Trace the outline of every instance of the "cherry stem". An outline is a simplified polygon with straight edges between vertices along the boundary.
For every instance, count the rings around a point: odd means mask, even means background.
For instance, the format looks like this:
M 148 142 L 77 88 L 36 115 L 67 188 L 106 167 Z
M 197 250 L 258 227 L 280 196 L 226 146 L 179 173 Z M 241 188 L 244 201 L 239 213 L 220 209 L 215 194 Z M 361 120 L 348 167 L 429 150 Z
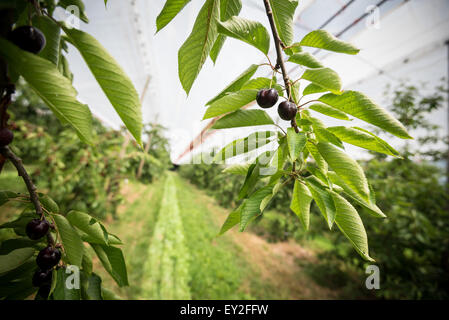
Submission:
M 265 7 L 267 16 L 269 21 L 273 36 L 275 44 L 276 51 L 277 57 L 276 67 L 278 67 L 281 69 L 287 95 L 290 99 L 291 95 L 291 91 L 289 78 L 287 73 L 282 54 L 282 47 L 286 46 L 281 42 L 278 31 L 275 24 L 274 20 L 271 6 L 268 0 L 264 0 Z M 296 121 L 295 117 L 291 121 L 291 125 L 294 129 L 296 133 L 300 133 Z
M 44 215 L 42 206 L 39 200 L 39 197 L 37 193 L 37 189 L 27 171 L 23 165 L 22 160 L 16 155 L 14 153 L 8 146 L 0 147 L 0 153 L 7 159 L 11 161 L 11 162 L 16 168 L 19 176 L 21 176 L 27 188 L 30 198 L 30 199 L 34 206 L 37 214 L 42 218 Z M 53 244 L 54 242 L 53 238 L 49 232 L 47 235 L 47 239 L 50 244 Z

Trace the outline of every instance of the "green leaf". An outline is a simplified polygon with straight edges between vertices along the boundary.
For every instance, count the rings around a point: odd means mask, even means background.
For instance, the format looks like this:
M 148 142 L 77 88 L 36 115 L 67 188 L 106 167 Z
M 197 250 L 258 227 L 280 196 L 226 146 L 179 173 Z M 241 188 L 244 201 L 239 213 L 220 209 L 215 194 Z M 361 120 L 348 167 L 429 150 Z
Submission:
M 385 218 L 386 216 L 376 205 L 372 200 L 371 202 L 371 195 L 369 202 L 361 197 L 351 188 L 333 171 L 329 171 L 328 176 L 332 183 L 337 185 L 343 188 L 345 194 L 351 198 L 366 209 L 372 216 L 380 218 Z M 370 194 L 373 193 L 370 187 Z
M 90 244 L 93 248 L 105 269 L 112 277 L 120 287 L 127 286 L 128 282 L 126 266 L 122 251 L 118 248 L 110 246 L 106 246 L 97 244 Z
M 308 151 L 312 156 L 315 161 L 316 164 L 323 174 L 327 174 L 328 168 L 328 166 L 326 162 L 319 152 L 316 146 L 316 145 L 309 141 L 306 143 L 306 147 Z
M 330 93 L 319 98 L 319 101 L 331 106 L 366 122 L 376 126 L 401 138 L 406 139 L 413 139 L 408 133 L 405 127 L 388 112 L 376 104 L 362 93 L 355 91 L 345 91 L 342 95 L 337 95 Z
M 0 225 L 0 229 L 9 228 L 19 229 L 23 229 L 23 233 L 25 236 L 25 228 L 29 221 L 33 219 L 38 217 L 37 216 L 35 212 L 31 212 L 27 211 L 21 214 L 18 218 L 12 221 L 4 223 L 5 224 Z
M 283 96 L 283 88 L 279 85 L 276 82 L 276 78 L 271 79 L 262 77 L 258 77 L 258 78 L 248 80 L 242 87 L 241 90 L 245 90 L 256 89 L 258 90 L 266 88 L 271 88 L 269 87 L 276 89 L 279 95 L 279 96 Z
M 369 261 L 374 261 L 369 255 L 368 242 L 366 232 L 362 221 L 356 210 L 354 208 L 348 201 L 336 193 L 332 193 L 332 197 L 334 201 L 336 209 L 336 216 L 335 221 L 337 225 L 341 231 L 350 241 L 358 253 L 365 259 Z
M 65 268 L 61 268 L 56 271 L 56 277 L 57 279 L 55 288 L 54 288 L 52 296 L 54 300 L 81 300 L 81 290 L 74 288 L 69 289 L 66 284 L 67 279 L 71 284 L 69 277 L 74 275 L 71 272 L 67 273 Z
M 260 177 L 260 166 L 257 162 L 257 164 L 252 164 L 249 168 L 243 184 L 240 190 L 238 195 L 238 199 L 240 200 L 246 197 L 254 188 L 257 182 Z
M 318 48 L 323 49 L 330 51 L 349 54 L 357 54 L 360 50 L 351 44 L 340 40 L 335 37 L 326 30 L 316 30 L 309 33 L 301 40 L 300 45 L 305 46 Z
M 241 0 L 220 0 L 220 21 L 225 21 L 232 17 L 232 16 L 236 16 L 240 13 L 242 6 Z M 223 46 L 226 39 L 226 36 L 219 34 L 210 52 L 210 56 L 213 62 L 216 63 L 217 58 Z
M 129 78 L 115 60 L 97 40 L 90 35 L 82 31 L 75 29 L 63 28 L 69 38 L 70 42 L 78 49 L 103 91 L 118 114 L 130 132 L 139 144 L 141 144 L 142 118 L 140 100 L 137 92 Z
M 341 94 L 341 81 L 337 73 L 333 70 L 329 68 L 317 68 L 315 69 L 307 69 L 303 74 L 301 78 L 307 80 L 320 86 L 321 87 L 326 89 L 336 94 Z
M 57 214 L 53 214 L 52 216 L 54 219 L 56 226 L 66 253 L 67 257 L 69 263 L 76 266 L 81 267 L 83 258 L 84 246 L 82 241 L 78 234 L 74 228 L 64 216 Z
M 242 90 L 232 93 L 226 95 L 221 98 L 210 105 L 205 114 L 203 120 L 211 118 L 233 111 L 237 110 L 255 100 L 258 92 L 258 90 L 253 89 L 249 90 Z
M 289 152 L 290 158 L 292 162 L 296 161 L 300 154 L 303 150 L 306 145 L 307 141 L 307 138 L 304 132 L 302 132 L 296 133 L 294 129 L 292 128 L 288 128 L 287 131 L 287 141 Z
M 269 0 L 271 7 L 275 24 L 279 34 L 279 36 L 284 45 L 289 46 L 293 41 L 293 35 L 294 37 L 293 28 L 293 19 L 296 8 L 298 5 L 298 0 Z
M 312 196 L 319 209 L 326 221 L 330 230 L 331 229 L 335 220 L 336 214 L 336 209 L 330 191 L 322 186 L 313 176 L 306 179 L 306 184 L 311 193 Z
M 181 11 L 191 0 L 167 0 L 162 10 L 159 14 L 156 20 L 157 31 L 155 32 L 158 32 L 162 29 Z
M 217 23 L 219 18 L 220 0 L 206 0 L 197 17 L 192 31 L 190 35 L 178 51 L 178 63 L 179 77 L 182 85 L 187 94 L 189 94 L 190 90 L 204 63 L 207 58 L 218 35 L 217 28 Z
M 112 291 L 106 288 L 102 287 L 102 290 L 103 300 L 123 300 L 123 298 L 119 296 Z
M 245 42 L 253 46 L 261 51 L 265 54 L 268 54 L 269 49 L 270 45 L 270 37 L 267 30 L 265 28 L 261 23 L 234 16 L 224 22 L 218 22 L 218 31 L 222 34 Z
M 82 240 L 85 242 L 97 244 L 103 244 L 105 243 L 104 239 L 98 240 L 100 239 L 94 238 L 79 230 L 79 232 L 78 232 Z M 122 245 L 123 243 L 118 237 L 110 233 L 105 233 L 105 238 L 107 234 L 107 241 L 109 245 Z
M 90 300 L 103 300 L 101 286 L 102 280 L 99 276 L 94 273 L 93 273 L 89 276 L 88 281 L 88 283 L 87 294 Z
M 49 196 L 48 195 L 39 193 L 39 200 L 42 206 L 48 211 L 52 213 L 59 213 L 59 207 L 55 201 Z
M 6 203 L 12 199 L 19 197 L 19 194 L 15 192 L 9 191 L 0 191 L 0 206 L 1 206 Z
M 86 249 L 88 248 L 84 247 L 84 251 L 82 263 L 82 268 L 83 272 L 89 275 L 92 273 L 93 265 L 92 258 L 90 252 Z
M 290 208 L 299 218 L 305 230 L 309 230 L 310 220 L 310 207 L 312 199 L 312 195 L 307 186 L 300 181 L 296 180 L 294 186 Z
M 107 233 L 105 234 L 102 227 L 101 223 L 96 219 L 85 213 L 77 211 L 70 211 L 66 217 L 69 222 L 74 226 L 101 243 L 108 244 Z
M 399 153 L 392 147 L 388 145 L 388 143 L 373 134 L 369 134 L 355 127 L 334 126 L 336 127 L 328 127 L 327 129 L 344 142 L 366 149 L 393 156 L 399 156 Z
M 295 42 L 297 43 L 294 43 L 287 48 L 284 49 L 284 52 L 288 55 L 290 56 L 296 53 L 302 52 L 302 48 L 299 43 L 300 42 Z
M 216 96 L 207 102 L 206 105 L 210 105 L 214 102 L 223 97 L 228 93 L 233 92 L 235 92 L 241 89 L 244 84 L 252 77 L 257 70 L 259 66 L 254 64 L 253 64 L 241 74 L 232 82 Z
M 329 91 L 329 90 L 322 87 L 314 83 L 310 83 L 304 90 L 303 92 L 303 96 L 305 96 L 311 94 L 320 93 Z
M 298 81 L 294 82 L 290 82 L 291 84 L 291 97 L 294 103 L 298 105 L 301 97 L 300 96 L 299 92 L 300 88 L 300 82 Z
M 257 216 L 261 214 L 260 206 L 263 199 L 267 196 L 272 193 L 273 186 L 267 186 L 257 191 L 247 199 L 245 201 L 242 205 L 241 219 L 240 224 L 240 231 L 244 231 L 249 222 Z
M 71 5 L 75 5 L 79 8 L 80 12 L 80 17 L 79 17 L 83 22 L 87 23 L 90 21 L 89 20 L 85 12 L 85 6 L 82 0 L 60 0 L 57 4 L 65 9 L 69 6 Z M 106 6 L 106 2 L 105 0 L 105 4 Z
M 0 255 L 0 275 L 15 269 L 19 267 L 25 263 L 30 258 L 34 255 L 35 250 L 32 248 L 20 248 L 15 250 L 14 250 L 9 253 L 5 255 Z
M 33 18 L 33 26 L 37 28 L 42 31 L 45 36 L 46 40 L 46 44 L 42 51 L 39 54 L 39 56 L 50 61 L 55 65 L 58 65 L 60 48 L 61 28 L 52 20 L 49 17 L 41 15 Z
M 237 209 L 230 213 L 222 226 L 218 235 L 222 235 L 236 225 L 240 223 L 241 209 L 241 207 L 237 208 Z
M 317 143 L 317 148 L 322 156 L 330 166 L 343 181 L 363 199 L 369 200 L 369 193 L 370 193 L 367 180 L 363 171 L 360 165 L 343 151 L 340 149 L 335 147 L 331 144 L 323 142 Z
M 231 165 L 225 168 L 222 172 L 222 173 L 226 173 L 240 175 L 246 176 L 247 173 L 249 168 L 251 165 L 251 163 L 246 163 L 244 164 L 237 164 Z
M 238 155 L 243 154 L 261 147 L 273 141 L 272 138 L 276 136 L 276 133 L 272 131 L 258 131 L 260 132 L 255 132 L 244 138 L 236 140 L 230 143 L 220 150 L 214 157 L 214 161 L 220 160 L 224 160 Z
M 58 118 L 64 123 L 70 124 L 77 132 L 81 140 L 92 145 L 92 116 L 87 106 L 82 104 L 76 100 L 77 94 L 70 81 L 60 73 L 54 64 L 49 61 L 31 53 L 24 51 L 7 41 L 0 38 L 0 55 L 6 59 L 9 65 L 21 75 Z
M 350 120 L 350 119 L 347 115 L 347 114 L 339 110 L 325 104 L 319 103 L 315 103 L 311 105 L 310 104 L 309 109 L 337 119 L 344 120 Z
M 288 61 L 291 62 L 310 68 L 322 68 L 325 66 L 311 54 L 307 52 L 300 52 L 294 54 L 289 57 Z
M 254 109 L 249 110 L 238 110 L 225 116 L 220 119 L 213 125 L 212 129 L 219 129 L 230 128 L 251 126 L 266 125 L 274 124 L 273 120 L 270 117 L 265 111 Z

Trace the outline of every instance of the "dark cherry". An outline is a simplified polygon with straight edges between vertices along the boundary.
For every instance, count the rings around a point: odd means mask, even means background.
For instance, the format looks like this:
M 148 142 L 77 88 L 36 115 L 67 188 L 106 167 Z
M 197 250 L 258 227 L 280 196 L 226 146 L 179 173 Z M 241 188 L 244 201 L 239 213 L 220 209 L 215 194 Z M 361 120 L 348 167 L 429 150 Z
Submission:
M 259 91 L 257 95 L 256 100 L 259 106 L 263 108 L 269 108 L 275 105 L 278 100 L 278 93 L 276 89 L 270 88 L 272 89 L 263 89 Z
M 37 270 L 34 274 L 32 279 L 32 283 L 34 287 L 41 287 L 45 285 L 51 284 L 52 278 L 52 273 L 53 269 L 48 269 L 50 270 Z
M 27 224 L 26 229 L 26 233 L 30 239 L 35 240 L 39 239 L 46 235 L 49 229 L 50 225 L 48 221 L 47 220 L 33 219 Z
M 0 130 L 0 147 L 3 147 L 8 145 L 13 141 L 14 135 L 12 131 L 7 128 L 3 128 L 1 129 Z
M 288 101 L 284 101 L 278 105 L 278 113 L 281 119 L 286 120 L 291 120 L 296 116 L 297 110 L 297 106 L 292 102 Z
M 56 248 L 50 247 L 52 246 L 47 246 L 47 247 L 41 250 L 38 255 L 36 259 L 36 262 L 39 267 L 44 270 L 47 270 L 58 264 L 58 263 L 61 258 L 61 252 Z
M 46 39 L 43 33 L 38 29 L 34 27 L 30 26 L 21 26 L 11 31 L 8 37 L 10 41 L 19 47 L 24 50 L 32 53 L 37 54 L 42 51 L 46 44 Z
M 37 295 L 43 299 L 47 300 L 50 293 L 51 287 L 51 285 L 50 284 L 46 284 L 42 286 L 38 289 Z

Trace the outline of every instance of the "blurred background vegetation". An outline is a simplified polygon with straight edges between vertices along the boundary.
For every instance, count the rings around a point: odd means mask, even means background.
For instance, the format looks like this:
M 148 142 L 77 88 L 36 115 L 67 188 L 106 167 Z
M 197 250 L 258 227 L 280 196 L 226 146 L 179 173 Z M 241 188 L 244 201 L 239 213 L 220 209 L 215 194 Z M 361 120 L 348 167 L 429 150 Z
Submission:
M 400 152 L 404 159 L 391 159 L 378 154 L 370 154 L 368 158 L 360 161 L 376 193 L 377 204 L 389 218 L 381 220 L 362 215 L 368 236 L 371 253 L 380 269 L 380 290 L 368 290 L 364 287 L 366 265 L 339 232 L 330 232 L 322 220 L 316 207 L 312 207 L 311 230 L 306 233 L 297 218 L 289 209 L 292 185 L 281 189 L 261 218 L 244 235 L 234 231 L 216 239 L 219 228 L 229 211 L 239 204 L 238 193 L 243 180 L 241 176 L 222 173 L 224 166 L 203 164 L 179 166 L 179 174 L 166 172 L 173 167 L 170 160 L 169 146 L 162 126 L 154 123 L 145 125 L 146 146 L 141 150 L 124 131 L 109 129 L 99 121 L 95 121 L 98 144 L 89 147 L 81 143 L 73 130 L 59 123 L 40 100 L 24 85 L 19 86 L 11 116 L 15 137 L 12 147 L 23 159 L 40 190 L 48 193 L 59 203 L 62 213 L 72 209 L 88 212 L 105 221 L 112 232 L 120 236 L 125 244 L 124 248 L 131 286 L 127 288 L 114 290 L 116 294 L 128 299 L 188 297 L 195 299 L 298 299 L 354 298 L 371 299 L 449 299 L 449 200 L 443 164 L 447 158 L 448 140 L 436 134 L 438 128 L 427 120 L 430 113 L 446 106 L 446 90 L 442 87 L 423 93 L 422 87 L 404 83 L 394 87 L 387 87 L 385 93 L 386 105 L 411 133 L 419 131 L 415 143 L 403 145 Z M 7 164 L 0 175 L 0 190 L 25 191 L 12 166 Z M 16 204 L 1 207 L 0 223 L 4 222 L 17 213 Z M 183 253 L 174 251 L 166 244 L 171 239 L 183 242 Z M 167 273 L 154 272 L 173 262 L 181 263 Z M 11 236 L 11 231 L 0 229 L 0 241 Z M 108 287 L 114 287 L 105 272 L 103 277 Z M 165 284 L 180 283 L 182 277 L 182 288 Z

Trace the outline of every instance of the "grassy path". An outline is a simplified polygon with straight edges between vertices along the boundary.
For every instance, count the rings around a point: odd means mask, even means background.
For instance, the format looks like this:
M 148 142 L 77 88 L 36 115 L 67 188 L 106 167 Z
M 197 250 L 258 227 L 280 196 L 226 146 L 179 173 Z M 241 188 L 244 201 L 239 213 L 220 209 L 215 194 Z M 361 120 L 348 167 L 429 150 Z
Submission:
M 128 268 L 130 287 L 115 290 L 116 293 L 127 299 L 314 299 L 338 298 L 338 292 L 318 285 L 301 269 L 299 261 L 313 261 L 314 257 L 313 253 L 294 243 L 268 243 L 263 239 L 249 232 L 241 233 L 233 230 L 217 239 L 216 234 L 229 211 L 217 205 L 215 201 L 175 174 L 170 172 L 165 179 L 146 185 L 131 181 L 122 191 L 128 201 L 119 209 L 118 220 L 108 223 L 112 233 L 119 235 L 125 244 L 123 248 Z M 106 273 L 100 272 L 107 288 L 116 288 Z
M 149 250 L 148 259 L 144 265 L 143 274 L 144 281 L 142 285 L 142 295 L 151 299 L 191 299 L 189 284 L 189 253 L 185 245 L 183 227 L 178 204 L 176 188 L 174 181 L 173 174 L 169 173 L 166 179 L 164 189 L 164 193 L 158 219 L 155 226 Z

